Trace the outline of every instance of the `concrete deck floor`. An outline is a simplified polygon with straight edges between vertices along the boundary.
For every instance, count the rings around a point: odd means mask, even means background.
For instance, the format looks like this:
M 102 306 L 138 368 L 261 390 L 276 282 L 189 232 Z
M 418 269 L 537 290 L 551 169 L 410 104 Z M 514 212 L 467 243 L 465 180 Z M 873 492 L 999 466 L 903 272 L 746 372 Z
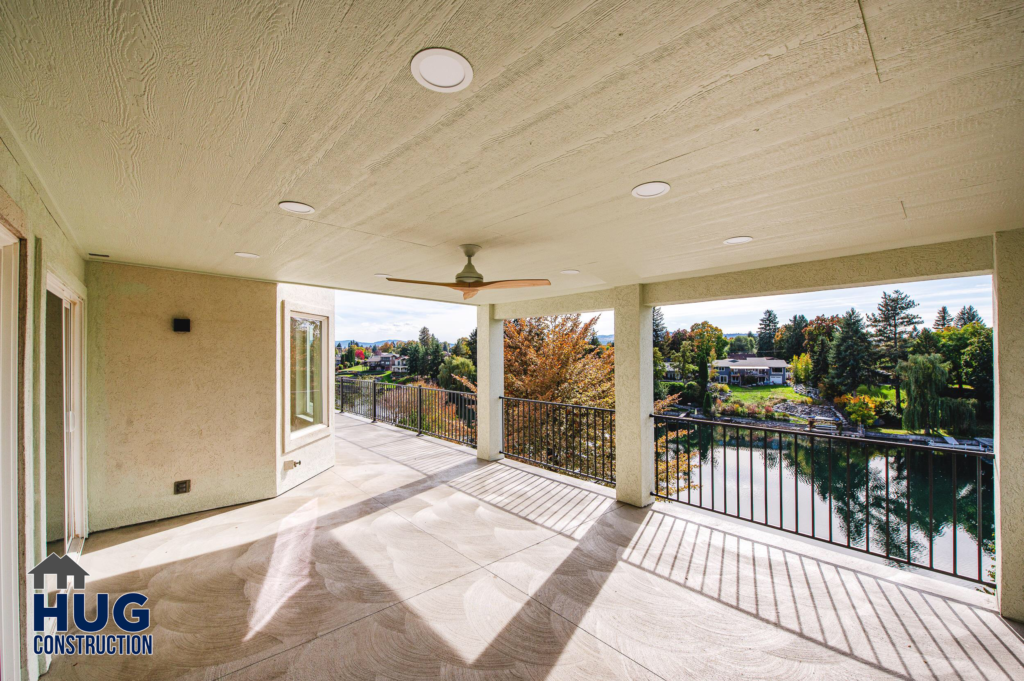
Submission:
M 47 679 L 269 679 L 723 678 L 845 679 L 870 677 L 1024 679 L 1024 646 L 1018 630 L 998 617 L 991 596 L 684 507 L 661 503 L 643 510 L 617 504 L 610 490 L 512 462 L 481 463 L 466 449 L 345 416 L 338 416 L 337 466 L 276 499 L 95 534 L 85 544 L 88 603 L 96 592 L 143 591 L 151 600 L 155 654 L 151 657 L 58 657 Z

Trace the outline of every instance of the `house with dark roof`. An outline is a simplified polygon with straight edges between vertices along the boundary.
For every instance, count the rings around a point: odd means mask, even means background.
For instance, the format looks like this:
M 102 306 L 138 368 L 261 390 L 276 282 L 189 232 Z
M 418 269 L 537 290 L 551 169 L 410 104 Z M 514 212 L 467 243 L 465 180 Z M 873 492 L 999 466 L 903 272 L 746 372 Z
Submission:
M 74 559 L 67 555 L 57 557 L 56 553 L 50 553 L 47 557 L 28 572 L 33 578 L 33 589 L 45 589 L 45 581 L 46 575 L 55 575 L 57 580 L 57 588 L 66 589 L 69 576 L 73 579 L 74 589 L 85 589 L 84 577 L 89 575 Z
M 720 383 L 739 386 L 758 385 L 784 385 L 788 382 L 790 365 L 784 360 L 770 357 L 759 357 L 752 355 L 730 355 L 728 358 L 714 361 L 715 376 L 714 380 Z

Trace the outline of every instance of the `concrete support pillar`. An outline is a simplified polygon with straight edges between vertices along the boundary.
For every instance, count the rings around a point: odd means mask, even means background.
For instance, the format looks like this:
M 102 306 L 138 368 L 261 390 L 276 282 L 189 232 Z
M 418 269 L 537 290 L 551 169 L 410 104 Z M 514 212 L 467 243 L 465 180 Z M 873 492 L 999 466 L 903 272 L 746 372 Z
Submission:
M 995 322 L 995 498 L 997 594 L 1000 611 L 1004 617 L 1024 622 L 1024 229 L 996 233 L 994 239 L 995 273 L 993 279 Z
M 619 501 L 640 507 L 651 504 L 655 470 L 653 422 L 651 416 L 653 409 L 653 352 L 652 307 L 643 305 L 641 285 L 631 285 L 614 289 L 615 394 L 616 404 L 615 439 L 616 453 L 616 496 Z
M 494 317 L 494 305 L 478 305 L 477 312 L 477 453 L 479 459 L 491 461 L 501 459 L 502 427 L 500 398 L 503 394 L 504 386 L 504 378 L 503 321 Z

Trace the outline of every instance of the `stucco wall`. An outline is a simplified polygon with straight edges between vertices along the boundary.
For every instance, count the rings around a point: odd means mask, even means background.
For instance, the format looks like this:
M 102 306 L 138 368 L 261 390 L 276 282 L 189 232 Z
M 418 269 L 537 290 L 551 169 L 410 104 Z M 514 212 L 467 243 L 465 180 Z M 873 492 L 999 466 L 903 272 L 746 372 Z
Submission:
M 276 452 L 277 492 L 281 493 L 322 472 L 335 464 L 333 431 L 334 411 L 334 297 L 334 290 L 303 286 L 282 284 L 277 286 L 277 386 Z M 290 370 L 285 352 L 285 337 L 287 326 L 284 314 L 286 302 L 294 310 L 329 317 L 328 337 L 323 344 L 323 351 L 328 353 L 330 370 L 324 378 L 324 388 L 330 396 L 330 407 L 327 411 L 328 428 L 314 441 L 286 451 L 284 420 L 284 390 L 288 383 Z M 290 462 L 302 462 L 298 467 L 291 467 Z
M 275 496 L 274 463 L 277 408 L 274 389 L 277 349 L 274 284 L 90 261 L 86 274 L 89 293 L 88 342 L 88 485 L 90 529 L 94 531 Z M 191 318 L 191 333 L 173 333 L 172 318 Z M 173 495 L 174 481 L 191 479 L 191 493 Z
M 995 237 L 995 274 L 993 278 L 995 306 L 996 407 L 995 412 L 996 461 L 996 518 L 998 599 L 1003 616 L 1024 622 L 1024 522 L 1024 448 L 1024 317 L 1024 229 L 997 233 Z
M 30 583 L 25 580 L 24 573 L 42 559 L 45 549 L 45 454 L 44 450 L 45 406 L 41 402 L 43 392 L 45 294 L 47 272 L 52 272 L 71 288 L 84 295 L 85 264 L 76 245 L 70 241 L 44 203 L 39 191 L 41 184 L 31 171 L 21 164 L 11 150 L 17 148 L 8 130 L 0 120 L 0 220 L 22 240 L 20 269 L 22 296 L 21 342 L 22 352 L 20 366 L 22 381 L 19 390 L 20 414 L 18 487 L 23 491 L 19 507 L 19 563 L 24 568 L 20 576 L 20 614 L 23 633 L 32 617 Z M 38 676 L 43 659 L 30 653 L 26 636 L 22 640 L 22 676 L 32 680 Z

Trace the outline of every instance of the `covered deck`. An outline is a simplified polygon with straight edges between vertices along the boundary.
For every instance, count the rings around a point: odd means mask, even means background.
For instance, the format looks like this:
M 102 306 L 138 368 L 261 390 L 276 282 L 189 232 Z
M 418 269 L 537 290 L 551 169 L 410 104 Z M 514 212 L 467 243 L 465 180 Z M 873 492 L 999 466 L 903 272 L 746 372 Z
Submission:
M 337 414 L 335 466 L 278 498 L 94 534 L 86 542 L 82 563 L 90 573 L 86 603 L 95 603 L 94 593 L 141 590 L 150 595 L 155 636 L 153 657 L 56 657 L 48 679 L 493 678 L 956 678 L 1011 679 L 1024 677 L 1024 638 L 997 612 L 994 598 L 978 589 L 903 570 L 797 538 L 670 503 L 639 508 L 616 502 L 614 490 L 509 460 L 480 461 L 473 450 L 344 414 Z

